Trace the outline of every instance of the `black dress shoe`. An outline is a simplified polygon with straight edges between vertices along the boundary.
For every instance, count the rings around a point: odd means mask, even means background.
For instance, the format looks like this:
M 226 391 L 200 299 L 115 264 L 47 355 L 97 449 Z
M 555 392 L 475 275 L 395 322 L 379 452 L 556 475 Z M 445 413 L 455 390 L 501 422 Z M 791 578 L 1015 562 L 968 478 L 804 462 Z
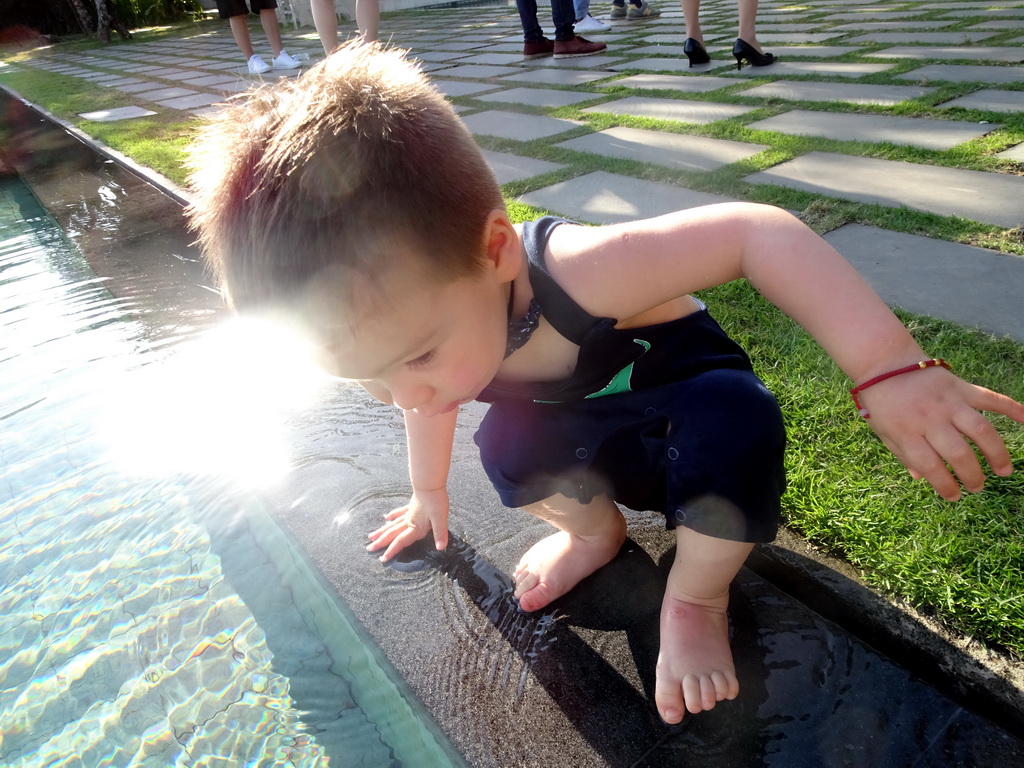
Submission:
M 706 50 L 700 42 L 693 38 L 687 38 L 684 43 L 683 51 L 689 61 L 689 66 L 692 67 L 696 64 L 704 64 L 710 62 L 710 58 Z
M 737 37 L 732 52 L 737 61 L 737 69 L 742 69 L 744 59 L 752 66 L 764 66 L 769 65 L 776 61 L 776 57 L 770 53 L 762 53 L 743 40 Z

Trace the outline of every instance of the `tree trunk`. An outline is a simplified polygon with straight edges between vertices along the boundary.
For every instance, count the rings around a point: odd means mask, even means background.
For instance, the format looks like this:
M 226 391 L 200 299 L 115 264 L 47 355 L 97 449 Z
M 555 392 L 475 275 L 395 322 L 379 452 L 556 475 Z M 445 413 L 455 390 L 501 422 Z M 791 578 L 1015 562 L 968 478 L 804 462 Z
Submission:
M 97 14 L 97 20 L 96 37 L 104 42 L 111 42 L 110 21 L 110 16 L 106 0 L 94 0 Z
M 131 35 L 127 25 L 119 16 L 117 11 L 110 0 L 103 0 L 107 8 L 109 23 L 109 27 L 117 31 L 119 35 L 122 39 L 130 39 Z M 109 39 L 109 29 L 108 31 L 108 41 Z
M 91 35 L 93 32 L 90 18 L 86 9 L 81 0 L 66 0 L 72 7 L 83 33 Z

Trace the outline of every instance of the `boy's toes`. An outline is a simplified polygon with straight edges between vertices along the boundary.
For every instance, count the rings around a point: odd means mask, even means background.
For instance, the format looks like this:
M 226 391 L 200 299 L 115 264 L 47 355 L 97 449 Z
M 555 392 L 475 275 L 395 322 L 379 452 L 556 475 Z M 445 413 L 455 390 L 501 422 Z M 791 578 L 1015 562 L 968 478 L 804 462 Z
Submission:
M 529 574 L 517 584 L 515 595 L 519 600 L 521 609 L 528 612 L 539 610 L 545 607 L 554 599 L 551 595 L 548 585 L 540 582 L 539 577 L 533 574 Z
M 681 690 L 678 686 L 666 687 L 656 684 L 655 701 L 660 716 L 665 723 L 672 725 L 681 722 L 684 716 L 685 708 Z

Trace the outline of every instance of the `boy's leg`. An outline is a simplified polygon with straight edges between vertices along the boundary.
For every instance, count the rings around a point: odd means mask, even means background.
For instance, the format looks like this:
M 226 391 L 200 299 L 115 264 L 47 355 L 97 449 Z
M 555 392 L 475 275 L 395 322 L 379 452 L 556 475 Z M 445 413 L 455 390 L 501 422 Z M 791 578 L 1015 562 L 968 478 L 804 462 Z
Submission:
M 525 507 L 529 513 L 552 524 L 561 530 L 535 544 L 521 559 L 513 575 L 516 595 L 524 611 L 535 611 L 543 608 L 553 600 L 567 593 L 583 579 L 611 561 L 619 551 L 626 537 L 626 521 L 615 503 L 608 496 L 598 496 L 586 504 L 559 494 Z
M 727 610 L 730 585 L 752 549 L 754 544 L 710 537 L 681 526 L 676 529 L 677 551 L 670 573 L 662 606 L 660 625 L 660 650 L 656 673 L 655 702 L 662 720 L 670 724 L 680 723 L 686 711 L 696 713 L 713 708 L 718 701 L 735 698 L 739 690 L 729 639 Z

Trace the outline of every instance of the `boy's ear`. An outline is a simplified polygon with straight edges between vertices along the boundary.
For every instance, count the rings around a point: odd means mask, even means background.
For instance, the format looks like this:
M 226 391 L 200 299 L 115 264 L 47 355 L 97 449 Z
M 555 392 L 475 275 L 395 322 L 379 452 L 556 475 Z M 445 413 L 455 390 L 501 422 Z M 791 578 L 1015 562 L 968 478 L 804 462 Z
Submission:
M 522 265 L 522 256 L 519 236 L 504 210 L 496 209 L 488 217 L 485 228 L 485 236 L 484 241 L 486 258 L 495 270 L 502 281 L 510 281 L 520 272 Z

